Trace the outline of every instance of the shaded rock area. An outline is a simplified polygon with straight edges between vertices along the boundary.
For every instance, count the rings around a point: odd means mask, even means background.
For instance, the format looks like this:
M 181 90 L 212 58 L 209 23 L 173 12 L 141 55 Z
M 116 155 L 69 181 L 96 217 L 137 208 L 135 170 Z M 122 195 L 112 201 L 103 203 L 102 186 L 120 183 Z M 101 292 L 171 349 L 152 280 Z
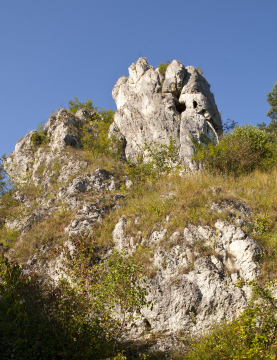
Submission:
M 140 153 L 145 153 L 144 146 L 154 141 L 161 144 L 168 144 L 171 136 L 174 140 L 179 149 L 179 157 L 182 162 L 193 168 L 191 160 L 194 148 L 191 138 L 199 142 L 206 137 L 216 142 L 218 141 L 218 136 L 222 131 L 222 122 L 213 95 L 210 91 L 210 86 L 204 77 L 192 66 L 185 67 L 181 62 L 174 60 L 166 69 L 165 76 L 148 64 L 146 58 L 139 58 L 137 62 L 132 64 L 129 68 L 129 77 L 124 76 L 120 78 L 114 86 L 112 94 L 117 106 L 114 119 L 110 132 L 117 136 L 124 136 L 126 143 L 125 153 L 127 158 L 134 158 Z

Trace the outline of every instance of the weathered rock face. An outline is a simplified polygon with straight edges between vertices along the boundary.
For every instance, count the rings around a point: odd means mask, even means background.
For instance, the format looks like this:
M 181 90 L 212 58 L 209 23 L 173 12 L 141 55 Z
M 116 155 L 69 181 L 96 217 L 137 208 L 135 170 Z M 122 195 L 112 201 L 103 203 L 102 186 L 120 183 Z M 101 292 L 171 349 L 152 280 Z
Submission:
M 191 158 L 194 148 L 190 137 L 200 142 L 201 135 L 205 135 L 210 139 L 217 141 L 218 133 L 222 132 L 222 122 L 209 85 L 204 77 L 192 66 L 184 67 L 180 62 L 175 60 L 167 67 L 165 76 L 148 64 L 146 58 L 139 58 L 137 62 L 132 64 L 129 68 L 129 77 L 124 76 L 119 79 L 115 85 L 112 94 L 117 106 L 117 109 L 110 132 L 116 135 L 120 132 L 126 139 L 126 147 L 125 151 L 127 159 L 136 157 L 137 153 L 143 153 L 145 144 L 155 141 L 161 144 L 168 144 L 171 136 L 175 140 L 179 150 L 179 155 L 182 162 L 187 164 L 191 167 Z
M 133 245 L 133 238 L 128 238 L 124 232 L 127 222 L 125 218 L 121 218 L 115 228 L 113 234 L 114 243 L 118 250 L 124 249 L 130 252 L 135 251 L 136 247 L 146 245 L 154 250 L 151 259 L 152 267 L 156 270 L 156 274 L 149 282 L 150 293 L 149 298 L 154 304 L 153 311 L 142 309 L 140 317 L 132 328 L 133 336 L 142 334 L 145 330 L 175 332 L 180 330 L 186 331 L 190 334 L 198 334 L 215 323 L 233 319 L 240 314 L 250 300 L 251 292 L 247 282 L 257 278 L 260 270 L 258 262 L 263 252 L 261 246 L 251 238 L 240 228 L 222 221 L 216 221 L 214 230 L 208 227 L 195 226 L 191 225 L 184 229 L 183 233 L 175 232 L 165 241 L 167 229 L 153 232 L 149 239 L 141 239 L 140 244 Z
M 59 183 L 63 182 L 71 176 L 80 172 L 87 164 L 83 161 L 78 161 L 70 156 L 69 151 L 63 151 L 68 146 L 75 148 L 80 147 L 80 131 L 79 127 L 83 124 L 85 119 L 93 116 L 95 112 L 88 110 L 80 109 L 75 115 L 64 109 L 60 109 L 55 115 L 51 115 L 44 127 L 43 134 L 39 134 L 38 131 L 31 131 L 16 144 L 14 152 L 7 159 L 5 163 L 5 168 L 9 176 L 13 181 L 21 183 L 29 182 L 46 187 L 50 184 L 53 177 L 58 170 L 59 174 L 59 178 L 54 180 Z M 47 140 L 47 147 L 39 147 L 36 143 L 36 136 L 40 135 L 42 141 Z

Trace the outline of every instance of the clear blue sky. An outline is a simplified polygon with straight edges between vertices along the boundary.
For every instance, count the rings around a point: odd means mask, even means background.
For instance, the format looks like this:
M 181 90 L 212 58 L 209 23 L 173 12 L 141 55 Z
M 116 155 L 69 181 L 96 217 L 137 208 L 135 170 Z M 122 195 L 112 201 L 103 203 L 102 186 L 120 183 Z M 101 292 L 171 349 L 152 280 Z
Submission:
M 76 96 L 83 101 L 89 97 L 97 106 L 116 109 L 111 94 L 112 89 L 119 76 L 128 75 L 128 66 L 140 57 L 146 57 L 149 63 L 155 67 L 162 61 L 177 59 L 184 64 L 202 68 L 206 77 L 210 84 L 223 119 L 233 118 L 240 124 L 255 124 L 262 121 L 269 122 L 266 113 L 269 107 L 266 101 L 266 95 L 272 88 L 277 80 L 277 20 L 277 0 L 271 0 L 193 0 L 136 0 L 1 0 L 0 5 L 0 62 L 1 66 L 0 91 L 1 110 L 0 155 L 4 153 L 9 154 L 14 150 L 15 143 L 28 132 L 36 128 L 38 123 L 46 121 L 51 113 L 61 107 L 67 107 L 68 101 Z

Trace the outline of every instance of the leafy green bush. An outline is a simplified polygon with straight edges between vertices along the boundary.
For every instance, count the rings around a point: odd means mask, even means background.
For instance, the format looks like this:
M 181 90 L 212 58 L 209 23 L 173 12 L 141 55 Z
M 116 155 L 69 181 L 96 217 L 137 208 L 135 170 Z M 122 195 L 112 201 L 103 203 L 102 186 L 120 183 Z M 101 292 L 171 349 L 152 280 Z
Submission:
M 248 125 L 246 126 L 235 127 L 234 131 L 223 135 L 218 144 L 209 143 L 207 144 L 199 144 L 195 141 L 196 154 L 193 158 L 197 163 L 202 165 L 208 170 L 216 173 L 231 174 L 237 176 L 245 173 L 249 173 L 258 168 L 261 169 L 265 169 L 274 164 L 275 164 L 277 151 L 276 144 L 277 139 L 275 135 L 259 129 L 257 127 Z
M 100 154 L 104 154 L 109 155 L 110 153 L 111 140 L 108 136 L 109 128 L 113 120 L 113 116 L 114 114 L 112 110 L 98 110 L 97 114 L 93 118 L 86 121 L 82 128 L 82 132 L 81 143 L 84 150 L 87 151 Z
M 169 144 L 160 144 L 154 141 L 150 144 L 145 143 L 143 150 L 146 151 L 148 158 L 146 162 L 144 158 L 140 153 L 134 161 L 130 161 L 125 164 L 125 172 L 132 182 L 137 185 L 144 183 L 149 179 L 153 180 L 153 179 L 157 180 L 162 174 L 166 174 L 171 171 L 181 169 L 179 157 L 179 149 L 176 143 L 176 140 L 170 137 Z
M 0 159 L 0 198 L 7 192 L 7 188 L 6 173 L 3 166 L 3 159 L 5 158 L 4 154 Z
M 36 147 L 38 147 L 47 143 L 47 137 L 44 133 L 43 125 L 42 122 L 37 126 L 37 133 L 35 133 L 32 135 L 31 140 L 32 144 Z
M 84 150 L 90 152 L 94 154 L 103 154 L 108 156 L 112 156 L 119 157 L 122 153 L 124 144 L 120 141 L 115 138 L 111 138 L 108 136 L 110 125 L 112 124 L 114 115 L 114 111 L 110 109 L 109 110 L 101 109 L 96 106 L 94 108 L 92 101 L 88 98 L 84 103 L 80 103 L 76 96 L 74 101 L 69 100 L 69 109 L 72 113 L 76 113 L 77 109 L 85 109 L 94 110 L 95 112 L 92 118 L 87 119 L 84 124 L 81 128 L 82 134 L 81 139 L 81 143 Z
M 101 325 L 106 334 L 106 339 L 110 339 L 113 343 L 113 353 L 122 336 L 127 330 L 127 323 L 135 319 L 135 311 L 145 306 L 152 308 L 152 303 L 147 301 L 148 289 L 145 283 L 147 281 L 141 272 L 141 268 L 132 256 L 128 256 L 126 252 L 122 254 L 114 252 L 107 262 L 102 264 L 98 268 L 98 274 L 100 275 L 96 284 L 91 289 L 91 293 L 95 300 L 93 304 L 96 312 L 101 318 Z
M 267 113 L 267 117 L 268 115 L 273 121 L 276 120 L 277 120 L 277 81 L 272 89 L 272 91 L 267 94 L 267 101 L 271 107 Z
M 160 144 L 154 141 L 150 144 L 145 143 L 144 150 L 149 154 L 151 165 L 152 163 L 153 168 L 157 170 L 160 175 L 161 172 L 166 173 L 171 171 L 176 167 L 180 166 L 179 153 L 179 149 L 176 143 L 176 139 L 175 141 L 170 135 L 169 144 Z
M 158 68 L 160 73 L 165 76 L 166 70 L 169 64 L 169 59 L 167 59 L 166 63 L 162 63 L 164 62 L 159 63 Z
M 99 347 L 101 343 L 101 329 L 87 320 L 89 308 L 83 298 L 79 296 L 77 289 L 72 288 L 68 283 L 62 281 L 55 287 L 41 283 L 36 273 L 32 272 L 23 274 L 19 264 L 9 262 L 3 255 L 0 259 L 0 275 L 2 282 L 0 286 L 0 352 L 3 359 L 13 357 L 17 359 L 75 359 L 101 358 L 99 354 Z
M 268 125 L 264 122 L 260 123 L 257 124 L 257 127 L 261 130 L 265 130 L 266 132 L 273 133 L 277 133 L 277 119 L 272 119 L 270 123 Z
M 54 285 L 42 279 L 34 272 L 25 271 L 15 262 L 11 262 L 2 254 L 0 258 L 0 348 L 1 358 L 30 359 L 106 359 L 115 356 L 121 352 L 120 338 L 126 330 L 126 322 L 132 319 L 135 309 L 151 305 L 146 299 L 149 291 L 145 286 L 140 267 L 131 256 L 113 253 L 110 258 L 97 266 L 97 248 L 94 240 L 88 237 L 74 238 L 75 251 L 68 254 L 67 259 L 71 261 L 68 268 L 68 273 L 71 277 L 71 282 L 61 279 L 58 284 Z M 118 310 L 118 316 L 114 316 Z
M 71 100 L 68 101 L 69 107 L 69 111 L 70 111 L 75 114 L 79 109 L 84 108 L 90 110 L 95 110 L 94 105 L 93 107 L 93 102 L 89 99 L 87 99 L 84 103 L 80 103 L 77 97 L 75 97 L 73 101 Z

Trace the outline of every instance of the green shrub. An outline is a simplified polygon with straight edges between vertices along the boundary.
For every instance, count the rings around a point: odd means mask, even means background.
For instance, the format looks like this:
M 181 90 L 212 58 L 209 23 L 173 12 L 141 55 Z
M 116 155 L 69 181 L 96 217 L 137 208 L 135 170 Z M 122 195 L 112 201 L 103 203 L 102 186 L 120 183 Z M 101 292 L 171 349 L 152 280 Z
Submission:
M 267 101 L 271 107 L 270 108 L 268 112 L 267 111 L 267 116 L 268 116 L 273 120 L 271 121 L 277 120 L 277 81 L 271 91 L 267 94 Z
M 77 97 L 75 97 L 73 101 L 71 100 L 68 101 L 69 107 L 69 111 L 75 114 L 79 109 L 84 108 L 90 110 L 95 110 L 94 105 L 93 107 L 93 102 L 89 99 L 87 99 L 84 103 L 80 103 Z
M 68 272 L 71 276 L 71 283 L 63 279 L 57 285 L 51 285 L 48 281 L 44 281 L 34 272 L 22 271 L 21 267 L 15 262 L 11 262 L 2 254 L 0 258 L 0 347 L 1 359 L 54 359 L 106 359 L 120 354 L 122 347 L 120 343 L 120 338 L 125 331 L 127 321 L 132 319 L 135 309 L 139 309 L 143 306 L 152 306 L 147 300 L 148 290 L 145 286 L 140 267 L 131 256 L 122 255 L 115 252 L 108 260 L 98 265 L 96 262 L 98 249 L 94 247 L 93 239 L 80 237 L 74 240 L 76 250 L 67 257 L 71 260 L 72 268 L 68 267 Z M 119 310 L 119 318 L 113 317 L 116 310 Z M 74 267 L 74 261 L 80 265 Z
M 179 157 L 179 149 L 176 143 L 176 140 L 171 137 L 170 138 L 169 144 L 160 144 L 154 141 L 150 144 L 145 142 L 143 150 L 146 151 L 148 158 L 146 162 L 142 154 L 138 154 L 138 155 L 134 161 L 130 161 L 125 164 L 125 172 L 132 182 L 138 186 L 140 184 L 145 183 L 148 179 L 155 180 L 159 179 L 162 174 L 168 173 L 171 171 L 181 169 Z
M 245 173 L 249 173 L 258 168 L 264 170 L 275 163 L 276 154 L 276 136 L 263 130 L 261 130 L 254 126 L 248 126 L 235 127 L 234 131 L 223 135 L 218 144 L 209 143 L 207 144 L 199 144 L 195 141 L 193 141 L 196 149 L 196 154 L 193 158 L 197 163 L 202 165 L 208 170 L 212 172 L 217 172 L 225 174 L 231 174 L 237 176 Z
M 180 166 L 179 153 L 179 149 L 176 143 L 176 139 L 175 141 L 170 135 L 169 144 L 160 144 L 154 141 L 150 144 L 145 143 L 144 149 L 150 157 L 150 161 L 153 167 L 153 168 L 157 170 L 159 174 L 162 173 L 167 173 L 171 171 L 175 168 Z
M 160 73 L 165 76 L 166 70 L 169 64 L 169 59 L 167 59 L 166 63 L 162 63 L 164 62 L 159 63 L 158 68 Z
M 109 153 L 109 149 L 111 140 L 108 136 L 109 127 L 113 121 L 113 111 L 111 110 L 105 111 L 107 110 L 99 110 L 95 116 L 90 120 L 86 121 L 82 128 L 82 132 L 81 143 L 84 150 L 87 151 L 97 153 L 102 153 L 106 154 Z
M 88 321 L 89 308 L 83 297 L 79 294 L 77 288 L 72 288 L 67 282 L 62 281 L 55 287 L 46 284 L 42 285 L 36 272 L 23 272 L 18 264 L 9 262 L 3 255 L 0 259 L 0 275 L 2 281 L 0 287 L 0 312 L 1 316 L 0 327 L 0 351 L 2 358 L 31 359 L 90 359 L 101 359 L 106 347 L 101 348 L 101 355 L 99 351 L 102 341 L 103 334 L 97 324 Z
M 0 159 L 0 199 L 7 191 L 8 186 L 7 185 L 6 176 L 7 176 L 3 166 L 3 160 L 5 159 L 5 155 L 3 155 Z
M 37 133 L 34 133 L 31 138 L 31 141 L 34 146 L 37 147 L 41 146 L 46 144 L 48 139 L 47 140 L 47 136 L 44 133 L 43 125 L 42 122 L 37 126 Z
M 84 150 L 90 152 L 94 154 L 115 155 L 117 156 L 122 153 L 122 149 L 124 144 L 114 138 L 109 138 L 108 134 L 111 123 L 112 124 L 114 115 L 114 111 L 110 109 L 110 110 L 101 109 L 96 106 L 94 108 L 92 101 L 88 98 L 84 103 L 80 103 L 77 97 L 75 97 L 74 101 L 70 100 L 69 102 L 69 109 L 72 113 L 76 113 L 77 109 L 85 109 L 94 110 L 95 114 L 91 118 L 86 120 L 84 124 L 81 128 L 82 135 L 81 136 L 81 143 Z

